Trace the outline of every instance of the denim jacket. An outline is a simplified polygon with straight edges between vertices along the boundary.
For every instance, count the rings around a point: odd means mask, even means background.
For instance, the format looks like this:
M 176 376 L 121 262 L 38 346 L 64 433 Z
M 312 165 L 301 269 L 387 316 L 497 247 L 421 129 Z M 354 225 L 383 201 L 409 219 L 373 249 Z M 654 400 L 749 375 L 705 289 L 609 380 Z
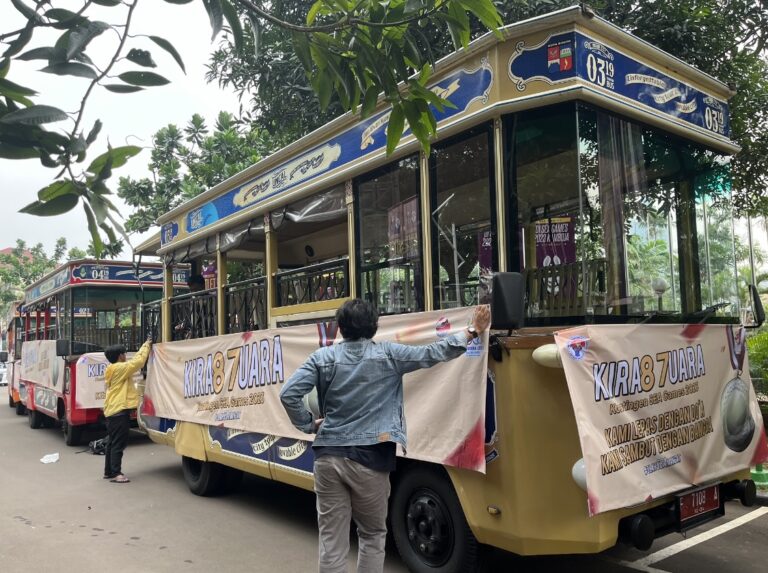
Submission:
M 402 377 L 407 373 L 453 359 L 465 353 L 467 345 L 465 334 L 459 333 L 437 342 L 422 346 L 411 346 L 388 342 L 377 342 L 370 339 L 345 340 L 335 345 L 316 350 L 288 380 L 280 393 L 282 403 L 292 423 L 303 432 L 310 433 L 314 430 L 314 416 L 304 406 L 302 398 L 316 386 L 318 393 L 318 399 L 324 419 L 313 444 L 318 446 L 367 445 L 388 441 L 396 442 L 406 448 L 406 430 L 403 409 Z

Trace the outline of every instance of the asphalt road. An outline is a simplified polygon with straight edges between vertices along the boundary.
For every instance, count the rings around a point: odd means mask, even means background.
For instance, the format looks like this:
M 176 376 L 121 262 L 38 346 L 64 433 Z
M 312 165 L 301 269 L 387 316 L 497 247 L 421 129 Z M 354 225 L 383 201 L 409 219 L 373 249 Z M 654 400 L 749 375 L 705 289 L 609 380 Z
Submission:
M 184 483 L 179 459 L 171 449 L 151 443 L 138 432 L 133 435 L 124 460 L 124 469 L 133 482 L 123 485 L 102 480 L 103 458 L 65 446 L 61 432 L 55 429 L 30 430 L 24 417 L 17 417 L 12 409 L 0 403 L 0 572 L 79 573 L 128 572 L 147 573 L 232 571 L 301 573 L 316 571 L 316 532 L 313 494 L 248 475 L 237 493 L 216 499 L 192 496 Z M 634 571 L 681 573 L 747 573 L 765 571 L 768 557 L 768 507 L 746 508 L 729 502 L 725 517 L 691 533 L 687 540 L 676 534 L 657 541 L 649 554 L 620 547 L 596 556 L 571 556 L 523 558 L 498 551 L 489 553 L 489 572 L 628 573 Z M 393 547 L 388 547 L 385 573 L 406 572 Z M 41 457 L 58 452 L 60 457 L 57 463 L 42 464 Z M 350 556 L 350 572 L 355 570 Z

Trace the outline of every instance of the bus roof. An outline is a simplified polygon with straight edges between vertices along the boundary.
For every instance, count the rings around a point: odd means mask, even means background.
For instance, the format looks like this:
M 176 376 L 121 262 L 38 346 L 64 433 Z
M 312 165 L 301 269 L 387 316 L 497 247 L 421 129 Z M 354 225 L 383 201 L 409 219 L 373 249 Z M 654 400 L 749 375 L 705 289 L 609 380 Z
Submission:
M 25 289 L 25 305 L 33 304 L 65 289 L 87 286 L 153 288 L 163 288 L 163 265 L 158 263 L 141 263 L 138 276 L 134 264 L 126 261 L 109 261 L 90 259 L 80 259 L 67 262 L 57 268 Z M 175 281 L 180 286 L 186 286 L 186 279 L 176 272 Z
M 574 6 L 503 27 L 498 35 L 490 32 L 437 62 L 432 88 L 457 106 L 436 115 L 440 137 L 509 112 L 548 105 L 558 101 L 582 99 L 633 117 L 725 153 L 733 153 L 739 149 L 729 138 L 728 100 L 734 93 L 728 86 L 593 13 L 589 8 Z M 160 248 L 153 244 L 149 250 L 164 254 L 193 241 L 242 222 L 322 188 L 326 188 L 418 149 L 418 141 L 407 131 L 391 158 L 385 155 L 385 137 L 388 113 L 381 100 L 377 111 L 362 122 L 357 114 L 350 111 L 160 217 Z

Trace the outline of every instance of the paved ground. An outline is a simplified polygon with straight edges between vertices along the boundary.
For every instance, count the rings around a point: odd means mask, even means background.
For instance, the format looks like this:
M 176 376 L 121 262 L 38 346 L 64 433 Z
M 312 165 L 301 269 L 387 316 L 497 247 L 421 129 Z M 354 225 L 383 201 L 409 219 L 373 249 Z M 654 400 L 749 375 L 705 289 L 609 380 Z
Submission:
M 179 459 L 170 448 L 155 445 L 136 433 L 126 453 L 125 468 L 133 482 L 125 485 L 112 484 L 101 479 L 103 459 L 65 446 L 59 431 L 53 429 L 29 430 L 25 418 L 15 416 L 12 409 L 0 406 L 0 572 L 71 573 L 135 572 L 142 573 L 233 571 L 294 573 L 316 571 L 316 532 L 313 494 L 250 476 L 236 494 L 219 498 L 199 498 L 189 493 L 183 480 Z M 696 531 L 686 540 L 675 534 L 657 541 L 648 555 L 622 546 L 596 556 L 567 556 L 525 559 L 499 551 L 491 551 L 488 570 L 494 572 L 630 573 L 634 571 L 681 573 L 748 573 L 764 571 L 768 556 L 768 507 L 744 508 L 735 503 L 728 503 L 726 517 Z M 402 573 L 406 570 L 393 548 L 389 548 L 385 573 Z M 39 458 L 56 451 L 60 456 L 58 463 L 42 464 Z M 697 543 L 681 550 L 681 543 Z

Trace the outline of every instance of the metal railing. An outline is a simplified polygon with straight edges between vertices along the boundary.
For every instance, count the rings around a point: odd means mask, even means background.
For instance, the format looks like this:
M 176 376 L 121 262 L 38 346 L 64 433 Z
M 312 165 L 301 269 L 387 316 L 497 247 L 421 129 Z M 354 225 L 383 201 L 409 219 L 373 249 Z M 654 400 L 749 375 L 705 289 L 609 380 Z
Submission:
M 146 340 L 146 338 L 151 336 L 154 342 L 159 342 L 162 331 L 162 301 L 158 300 L 150 303 L 143 304 L 141 308 L 141 318 L 142 340 Z
M 209 337 L 218 334 L 217 327 L 217 289 L 210 289 L 176 296 L 170 299 L 171 313 L 171 340 L 179 340 Z
M 140 332 L 139 327 L 131 326 L 120 326 L 122 327 L 103 328 L 81 327 L 75 328 L 72 341 L 76 348 L 78 344 L 85 346 L 84 352 L 95 352 L 102 351 L 110 346 L 119 345 L 125 347 L 127 351 L 136 351 L 140 345 L 139 336 Z
M 349 262 L 347 257 L 338 260 L 330 261 L 275 274 L 275 283 L 278 307 L 316 302 L 344 298 L 348 296 L 348 284 Z
M 227 333 L 242 332 L 267 328 L 267 304 L 266 277 L 258 277 L 224 286 L 226 300 L 227 316 Z

